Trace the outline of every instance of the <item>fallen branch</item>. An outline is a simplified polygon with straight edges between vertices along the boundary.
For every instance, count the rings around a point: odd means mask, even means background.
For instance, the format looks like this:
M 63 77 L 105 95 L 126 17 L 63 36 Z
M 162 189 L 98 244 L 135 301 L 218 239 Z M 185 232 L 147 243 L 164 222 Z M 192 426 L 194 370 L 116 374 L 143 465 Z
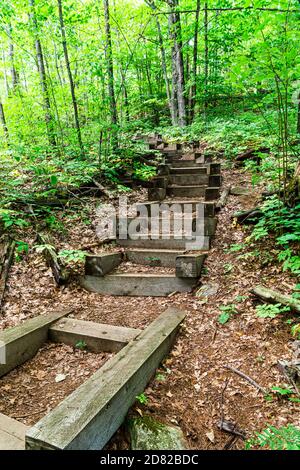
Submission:
M 245 374 L 239 370 L 231 366 L 227 365 L 226 364 L 225 368 L 238 375 L 247 381 L 265 395 L 267 395 L 267 391 L 255 381 L 250 377 Z
M 289 296 L 281 294 L 280 292 L 272 290 L 262 286 L 256 286 L 256 287 L 250 290 L 250 292 L 264 301 L 272 303 L 280 303 L 280 304 L 289 306 L 292 310 L 298 313 L 300 313 L 300 305 L 299 301 Z
M 219 430 L 229 433 L 244 440 L 246 439 L 246 433 L 238 428 L 236 424 L 237 423 L 233 423 L 226 420 L 221 420 L 217 425 Z
M 14 258 L 15 244 L 15 240 L 10 240 L 3 243 L 0 255 L 1 256 L 0 261 L 0 274 L 1 272 L 0 281 L 0 309 L 2 309 L 2 305 L 4 297 L 7 281 L 9 275 L 9 271 L 12 264 Z
M 300 361 L 295 361 L 289 362 L 284 360 L 280 360 L 277 362 L 277 366 L 280 371 L 292 385 L 294 389 L 296 394 L 300 397 L 300 393 L 299 386 L 296 384 L 300 382 Z
M 102 184 L 98 182 L 94 179 L 92 180 L 96 187 L 102 191 L 110 200 L 111 198 L 112 200 L 113 196 L 110 191 L 105 188 Z
M 242 211 L 235 212 L 232 216 L 232 218 L 235 218 L 239 224 L 256 224 L 258 220 L 262 217 L 263 214 L 260 208 L 253 208 L 253 209 Z
M 216 209 L 219 210 L 226 205 L 227 200 L 230 193 L 231 188 L 230 186 L 226 188 L 221 192 L 221 195 L 219 199 L 219 200 L 216 205 Z
M 50 243 L 47 237 L 43 235 L 39 234 L 37 238 L 39 243 L 44 246 L 42 252 L 44 256 L 48 266 L 51 268 L 53 276 L 56 282 L 59 286 L 67 284 L 70 276 L 69 272 L 59 261 L 58 255 L 54 247 Z

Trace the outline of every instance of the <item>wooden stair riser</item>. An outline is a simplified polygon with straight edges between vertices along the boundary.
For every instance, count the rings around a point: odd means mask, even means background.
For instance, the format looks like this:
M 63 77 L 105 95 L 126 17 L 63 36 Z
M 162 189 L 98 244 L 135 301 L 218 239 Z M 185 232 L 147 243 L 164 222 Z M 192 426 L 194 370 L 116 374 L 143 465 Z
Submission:
M 157 266 L 174 268 L 177 257 L 184 254 L 186 252 L 183 250 L 179 251 L 163 250 L 136 250 L 132 249 L 130 250 L 126 250 L 125 255 L 126 260 L 135 264 L 149 266 Z
M 208 175 L 196 174 L 177 174 L 175 175 L 170 175 L 169 180 L 169 185 L 187 186 L 196 185 L 207 185 L 208 187 L 210 178 Z
M 201 198 L 205 196 L 205 193 L 207 186 L 168 186 L 168 187 L 166 192 L 168 197 L 169 196 L 178 198 L 183 197 L 192 198 L 199 197 Z
M 137 274 L 122 274 L 108 275 L 103 278 L 92 276 L 84 276 L 80 278 L 80 283 L 86 290 L 104 295 L 127 296 L 159 297 L 168 295 L 174 292 L 183 292 L 181 293 L 191 292 L 197 283 L 197 279 L 191 278 L 180 278 L 173 275 L 146 275 L 139 273 Z
M 200 202 L 197 200 L 185 200 L 183 201 L 177 200 L 172 202 L 165 202 L 163 203 L 159 201 L 147 202 L 143 204 L 139 203 L 135 205 L 136 210 L 143 214 L 144 214 L 144 211 L 147 211 L 149 217 L 154 214 L 156 215 L 158 212 L 162 212 L 162 209 L 166 210 L 163 208 L 168 207 L 170 211 L 173 207 L 174 210 L 178 208 L 183 212 L 189 208 L 191 213 L 195 213 L 200 212 L 205 217 L 215 217 L 215 204 L 211 202 Z

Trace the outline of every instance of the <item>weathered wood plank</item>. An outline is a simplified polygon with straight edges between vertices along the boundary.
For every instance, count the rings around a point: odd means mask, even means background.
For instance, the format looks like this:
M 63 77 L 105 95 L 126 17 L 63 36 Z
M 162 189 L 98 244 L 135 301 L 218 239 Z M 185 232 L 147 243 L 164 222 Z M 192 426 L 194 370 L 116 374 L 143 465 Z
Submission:
M 54 312 L 31 319 L 26 321 L 20 325 L 4 330 L 0 332 L 0 346 L 5 348 L 5 364 L 0 364 L 0 377 L 4 375 L 33 357 L 48 337 L 48 329 L 51 324 L 60 318 L 71 313 L 73 309 L 71 309 Z
M 191 292 L 196 283 L 195 279 L 180 279 L 174 275 L 162 274 L 131 274 L 123 273 L 121 274 L 108 275 L 102 278 L 93 276 L 84 276 L 80 277 L 80 283 L 82 287 L 89 291 L 98 293 L 103 295 L 126 296 L 151 296 L 155 297 L 166 296 L 174 292 Z
M 103 352 L 118 352 L 139 334 L 142 332 L 138 329 L 128 328 L 82 320 L 65 318 L 53 324 L 49 329 L 49 338 L 51 341 L 68 344 L 68 345 L 75 346 L 79 341 L 83 341 L 86 345 L 87 349 L 96 353 Z
M 202 268 L 206 255 L 199 255 L 188 254 L 184 255 L 176 257 L 176 276 L 180 278 L 196 278 L 200 277 Z
M 95 255 L 90 255 L 86 256 L 85 263 L 85 274 L 88 275 L 99 276 L 103 276 L 107 274 L 120 265 L 123 259 L 123 253 L 120 252 L 116 253 Z
M 89 379 L 52 411 L 30 429 L 26 434 L 26 448 L 35 450 L 50 449 L 89 450 L 101 450 L 123 422 L 129 408 L 135 402 L 136 398 L 144 389 L 160 363 L 169 351 L 174 340 L 179 327 L 185 316 L 185 313 L 175 308 L 170 308 L 161 315 L 134 340 L 133 340 Z
M 142 249 L 128 249 L 125 253 L 126 259 L 131 262 L 135 264 L 148 265 L 152 266 L 173 267 L 175 266 L 176 257 L 182 254 L 184 254 L 184 250 L 164 250 L 154 249 L 150 250 Z
M 0 450 L 25 450 L 25 434 L 30 428 L 21 423 L 7 416 L 0 413 Z
M 14 257 L 15 245 L 15 240 L 9 240 L 5 241 L 1 244 L 0 251 L 0 306 L 0 310 L 1 310 L 4 298 L 5 290 L 10 268 L 13 262 Z

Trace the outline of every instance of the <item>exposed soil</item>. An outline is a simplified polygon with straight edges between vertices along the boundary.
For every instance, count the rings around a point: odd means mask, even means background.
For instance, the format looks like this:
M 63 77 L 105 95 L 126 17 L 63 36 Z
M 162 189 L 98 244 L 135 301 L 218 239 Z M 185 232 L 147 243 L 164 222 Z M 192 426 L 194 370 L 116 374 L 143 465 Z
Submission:
M 260 283 L 289 294 L 296 282 L 295 277 L 283 272 L 277 261 L 272 240 L 266 245 L 258 243 L 238 252 L 227 251 L 232 244 L 241 244 L 249 234 L 249 229 L 238 226 L 232 222 L 231 216 L 236 210 L 254 207 L 259 194 L 252 192 L 249 174 L 239 170 L 224 170 L 225 184 L 248 187 L 251 194 L 246 196 L 230 196 L 227 206 L 219 214 L 217 232 L 205 264 L 206 271 L 201 280 L 202 284 L 213 284 L 217 286 L 217 293 L 206 299 L 193 294 L 179 294 L 164 298 L 136 298 L 103 296 L 83 291 L 75 282 L 64 288 L 56 288 L 51 272 L 46 266 L 42 256 L 32 250 L 12 267 L 4 309 L 4 314 L 0 320 L 0 328 L 7 328 L 34 316 L 46 313 L 53 309 L 71 306 L 75 309 L 73 317 L 130 327 L 144 328 L 169 306 L 178 306 L 187 311 L 187 317 L 173 350 L 165 362 L 158 379 L 152 380 L 145 392 L 148 398 L 147 406 L 138 404 L 130 412 L 147 413 L 164 422 L 178 424 L 184 431 L 189 447 L 193 449 L 223 449 L 230 436 L 218 429 L 217 424 L 221 417 L 233 422 L 250 436 L 268 425 L 300 424 L 299 404 L 274 397 L 272 401 L 267 401 L 259 391 L 240 377 L 224 368 L 227 363 L 241 370 L 267 389 L 287 382 L 276 367 L 277 359 L 291 359 L 293 354 L 290 326 L 282 318 L 268 319 L 258 319 L 255 310 L 256 301 L 249 295 L 249 289 Z M 105 361 L 106 356 L 97 356 L 73 350 L 66 346 L 52 346 L 46 345 L 37 357 L 2 379 L 0 388 L 4 398 L 0 400 L 0 410 L 14 417 L 39 412 L 34 416 L 19 418 L 28 424 L 36 421 L 91 374 Z M 93 209 L 96 203 L 92 202 L 85 223 L 80 213 L 66 224 L 66 232 L 56 239 L 59 248 L 77 249 L 92 246 L 89 252 L 97 252 Z M 235 303 L 238 312 L 224 325 L 218 323 L 219 307 Z M 107 446 L 111 449 L 129 448 L 122 428 Z M 37 371 L 47 373 L 45 386 L 49 387 L 50 398 L 44 398 L 44 383 L 36 378 L 30 387 L 24 377 L 29 377 L 31 383 Z M 49 371 L 48 353 L 62 355 L 62 362 L 54 361 Z M 54 378 L 56 374 L 62 372 L 71 374 L 66 380 L 56 385 Z M 236 440 L 232 449 L 244 448 L 242 440 Z M 79 372 L 73 377 L 71 371 L 74 365 Z M 255 255 L 239 257 L 259 249 Z M 28 241 L 33 241 L 33 234 L 28 234 Z M 136 193 L 133 199 L 138 200 L 140 195 Z M 144 272 L 144 267 L 139 266 L 139 272 Z M 5 385 L 13 387 L 5 390 Z M 113 249 L 106 245 L 105 250 Z

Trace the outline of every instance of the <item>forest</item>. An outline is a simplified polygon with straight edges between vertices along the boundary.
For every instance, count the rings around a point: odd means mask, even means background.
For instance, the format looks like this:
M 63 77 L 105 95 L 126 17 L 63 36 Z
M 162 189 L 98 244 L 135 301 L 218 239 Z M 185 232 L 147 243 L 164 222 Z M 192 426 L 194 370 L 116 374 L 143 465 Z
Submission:
M 133 397 L 126 396 L 122 419 L 102 437 L 91 427 L 93 443 L 79 433 L 77 449 L 142 450 L 156 449 L 223 450 L 240 449 L 300 450 L 299 404 L 300 400 L 300 47 L 300 1 L 292 0 L 1 0 L 0 9 L 0 450 L 8 449 L 2 437 L 12 425 L 8 420 L 18 420 L 23 448 L 32 449 L 43 440 L 45 448 L 72 449 L 73 441 L 66 443 L 51 427 L 51 414 L 77 395 L 83 403 L 88 393 L 78 395 L 102 370 L 117 370 L 120 344 L 134 360 L 144 354 L 129 349 L 137 335 L 147 346 L 148 336 L 162 356 L 140 390 L 132 385 Z M 141 232 L 132 240 L 123 241 L 118 230 L 113 239 L 98 238 L 99 217 L 106 220 L 104 205 L 118 206 L 120 197 L 126 197 L 130 205 L 148 217 L 154 203 L 190 205 L 193 223 L 196 202 L 203 208 L 204 244 L 188 250 L 185 235 L 180 241 L 169 224 L 170 236 L 145 241 Z M 1 344 L 9 344 L 10 332 L 23 338 L 26 325 L 37 320 L 50 333 L 24 360 L 9 365 L 1 361 Z M 105 325 L 113 347 L 100 338 L 96 350 L 94 336 L 101 333 L 99 324 Z M 174 344 L 165 350 L 160 328 L 166 328 Z M 39 423 L 49 420 L 48 434 Z M 67 314 L 48 313 L 63 309 Z M 103 427 L 101 410 L 96 410 Z M 150 435 L 147 443 L 142 428 Z

